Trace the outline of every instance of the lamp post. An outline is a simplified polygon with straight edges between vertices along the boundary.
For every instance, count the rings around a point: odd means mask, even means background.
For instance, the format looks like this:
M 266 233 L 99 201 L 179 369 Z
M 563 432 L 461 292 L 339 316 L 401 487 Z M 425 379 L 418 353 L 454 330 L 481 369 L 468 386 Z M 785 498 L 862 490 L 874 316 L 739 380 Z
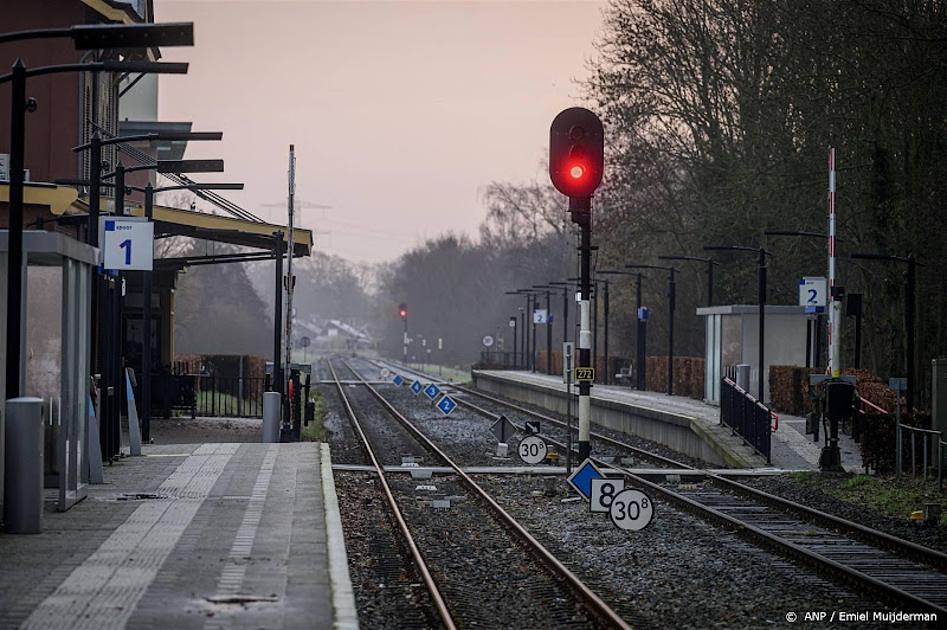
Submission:
M 704 246 L 705 251 L 732 251 L 749 252 L 758 254 L 758 305 L 759 313 L 758 336 L 758 360 L 759 364 L 758 381 L 758 402 L 765 404 L 765 386 L 766 376 L 764 348 L 765 344 L 765 306 L 767 290 L 767 262 L 766 257 L 772 254 L 762 247 L 756 247 L 732 245 L 725 246 Z
M 904 289 L 905 303 L 904 308 L 906 356 L 906 379 L 905 402 L 908 413 L 914 414 L 914 397 L 916 374 L 915 370 L 916 356 L 915 344 L 916 340 L 915 325 L 916 291 L 916 268 L 919 264 L 911 253 L 907 256 L 895 256 L 878 253 L 851 253 L 850 259 L 874 260 L 888 262 L 903 263 L 907 265 Z
M 596 271 L 600 275 L 631 276 L 636 276 L 636 363 L 635 367 L 636 377 L 636 388 L 640 390 L 645 390 L 646 362 L 646 330 L 647 320 L 642 318 L 641 308 L 642 306 L 642 287 L 641 285 L 643 274 L 639 272 L 606 269 Z
M 569 307 L 570 293 L 570 288 L 574 291 L 577 286 L 573 283 L 565 281 L 550 281 L 549 285 L 558 287 L 562 287 L 563 293 L 563 342 L 567 342 L 569 337 L 568 332 Z
M 533 285 L 537 289 L 545 289 L 546 307 L 546 331 L 547 369 L 546 373 L 552 375 L 552 333 L 551 310 L 551 291 L 558 287 L 546 285 Z
M 521 353 L 524 369 L 529 369 L 530 365 L 528 360 L 529 346 L 528 331 L 526 317 L 530 310 L 530 306 L 532 297 L 531 293 L 521 289 L 510 291 L 506 291 L 505 294 L 510 295 L 525 295 L 527 299 L 525 310 L 521 310 L 522 337 L 521 346 Z
M 528 363 L 527 368 L 534 372 L 536 371 L 535 361 L 536 355 L 536 325 L 534 312 L 537 306 L 539 292 L 528 288 L 521 288 L 516 291 L 527 296 L 527 309 L 531 330 L 531 340 L 527 340 L 527 356 Z M 532 303 L 532 310 L 529 308 Z
M 709 307 L 713 305 L 714 267 L 721 263 L 709 257 L 701 257 L 682 255 L 663 255 L 658 257 L 659 260 L 674 261 L 682 261 L 701 262 L 707 265 L 706 274 L 707 272 L 707 301 L 706 306 Z
M 628 264 L 624 267 L 631 269 L 653 269 L 665 271 L 669 272 L 668 294 L 667 292 L 668 304 L 668 337 L 667 366 L 667 376 L 666 393 L 673 396 L 673 371 L 674 349 L 674 317 L 676 306 L 676 274 L 678 271 L 674 266 L 668 266 L 641 264 Z
M 189 65 L 185 63 L 121 62 L 115 61 L 61 64 L 28 69 L 21 59 L 17 59 L 10 74 L 0 75 L 0 84 L 11 81 L 11 123 L 9 209 L 9 235 L 7 269 L 6 398 L 20 397 L 22 376 L 20 370 L 23 342 L 22 325 L 24 257 L 23 250 L 23 218 L 25 127 L 25 115 L 27 111 L 35 111 L 37 104 L 34 98 L 26 98 L 26 80 L 31 77 L 69 72 L 145 72 L 185 74 Z M 125 47 L 124 43 L 115 41 L 100 32 L 85 30 L 86 36 L 75 40 L 77 48 L 95 43 L 97 47 Z M 14 41 L 18 39 L 65 36 L 60 34 L 44 35 L 42 31 L 31 31 L 7 35 L 7 39 L 1 41 Z
M 142 271 L 142 331 L 141 382 L 140 388 L 142 401 L 141 426 L 142 441 L 148 444 L 151 440 L 150 428 L 151 416 L 151 377 L 152 363 L 151 348 L 152 312 L 152 271 Z M 154 196 L 158 193 L 184 189 L 189 190 L 243 190 L 243 184 L 235 183 L 197 183 L 155 188 L 149 183 L 144 187 L 128 186 L 128 188 L 144 193 L 144 215 L 147 221 L 153 221 Z M 242 392 L 238 392 L 238 396 L 242 396 Z

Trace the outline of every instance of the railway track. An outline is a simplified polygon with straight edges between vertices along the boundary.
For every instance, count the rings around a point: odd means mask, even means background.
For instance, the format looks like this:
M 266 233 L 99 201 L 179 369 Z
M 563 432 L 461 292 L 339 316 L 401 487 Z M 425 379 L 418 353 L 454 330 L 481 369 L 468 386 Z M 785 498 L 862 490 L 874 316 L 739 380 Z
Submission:
M 473 495 L 473 500 L 465 501 L 447 511 L 418 508 L 415 481 L 391 478 L 384 470 L 381 452 L 371 435 L 378 432 L 363 424 L 356 407 L 363 413 L 367 407 L 363 399 L 356 406 L 330 359 L 327 365 L 346 413 L 360 438 L 380 482 L 386 503 L 436 610 L 437 619 L 447 628 L 508 626 L 509 620 L 498 623 L 480 589 L 496 591 L 496 583 L 512 585 L 502 597 L 519 599 L 526 622 L 513 625 L 527 627 L 580 627 L 631 628 L 629 624 L 540 543 L 457 464 L 401 413 L 374 387 L 347 363 L 343 362 L 359 383 L 358 388 L 369 392 L 378 405 L 397 421 L 426 452 L 454 471 L 454 477 L 437 479 L 438 488 L 457 494 L 465 491 Z M 495 572 L 492 580 L 462 572 L 464 567 L 471 571 L 471 555 L 484 553 L 476 559 L 477 569 L 483 571 L 481 564 Z M 477 540 L 476 548 L 470 547 L 470 540 Z M 387 448 L 389 458 L 395 455 Z
M 703 483 L 677 486 L 650 481 L 621 466 L 595 458 L 596 463 L 611 473 L 623 476 L 641 489 L 649 490 L 677 507 L 732 530 L 750 542 L 807 565 L 819 572 L 909 611 L 936 613 L 941 620 L 947 619 L 947 554 L 914 543 L 852 521 L 814 510 L 806 506 L 702 469 Z M 567 425 L 560 419 L 470 388 L 451 384 L 390 363 L 373 362 L 388 368 L 451 387 L 455 392 L 485 400 L 490 404 L 563 428 Z M 592 431 L 592 441 L 619 449 L 669 468 L 699 470 L 692 466 Z M 491 419 L 497 419 L 499 414 L 458 395 L 457 402 Z M 564 449 L 566 442 L 543 433 L 546 440 Z

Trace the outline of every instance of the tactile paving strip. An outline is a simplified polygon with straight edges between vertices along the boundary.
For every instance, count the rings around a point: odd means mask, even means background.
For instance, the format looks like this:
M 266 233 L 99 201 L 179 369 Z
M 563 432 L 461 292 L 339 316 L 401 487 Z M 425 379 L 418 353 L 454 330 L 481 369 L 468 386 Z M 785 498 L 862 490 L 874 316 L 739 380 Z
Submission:
M 146 501 L 81 565 L 74 570 L 59 587 L 36 608 L 22 628 L 45 628 L 50 627 L 86 629 L 123 628 L 139 600 L 153 580 L 240 444 L 205 444 L 195 450 L 155 492 L 160 498 Z

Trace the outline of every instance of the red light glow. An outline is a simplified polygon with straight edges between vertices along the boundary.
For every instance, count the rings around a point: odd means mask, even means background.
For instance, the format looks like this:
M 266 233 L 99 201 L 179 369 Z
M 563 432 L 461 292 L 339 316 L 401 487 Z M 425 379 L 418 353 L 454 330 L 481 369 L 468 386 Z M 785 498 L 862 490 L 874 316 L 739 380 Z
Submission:
M 574 179 L 579 179 L 583 177 L 585 173 L 585 170 L 583 166 L 577 164 L 572 166 L 569 170 L 569 175 Z

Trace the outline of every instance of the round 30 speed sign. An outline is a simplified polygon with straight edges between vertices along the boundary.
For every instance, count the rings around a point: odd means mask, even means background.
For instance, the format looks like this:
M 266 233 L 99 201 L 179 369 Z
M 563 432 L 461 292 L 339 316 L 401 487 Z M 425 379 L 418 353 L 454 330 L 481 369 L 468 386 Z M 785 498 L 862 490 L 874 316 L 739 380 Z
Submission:
M 519 443 L 517 451 L 520 458 L 524 463 L 532 465 L 538 464 L 546 459 L 548 447 L 542 438 L 534 435 L 523 438 Z
M 609 509 L 609 515 L 614 525 L 622 530 L 637 531 L 643 529 L 651 522 L 654 512 L 653 503 L 649 497 L 640 491 L 632 489 L 625 489 L 615 495 Z

